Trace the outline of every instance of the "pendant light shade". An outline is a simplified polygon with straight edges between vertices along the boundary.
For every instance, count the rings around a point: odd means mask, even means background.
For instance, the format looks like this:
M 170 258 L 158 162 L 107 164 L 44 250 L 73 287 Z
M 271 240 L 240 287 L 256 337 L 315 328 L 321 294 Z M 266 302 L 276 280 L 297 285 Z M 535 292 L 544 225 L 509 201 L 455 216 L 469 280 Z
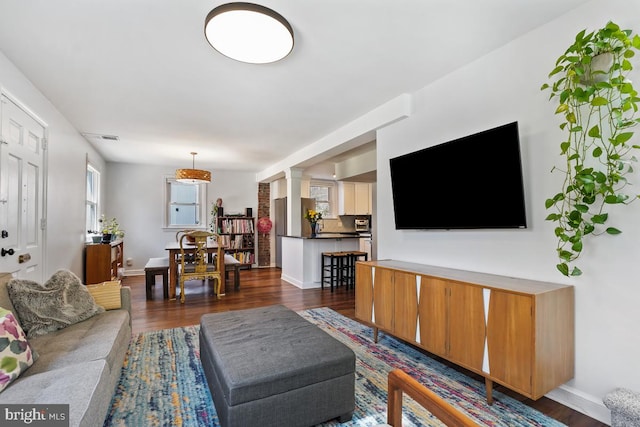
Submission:
M 195 158 L 196 152 L 190 152 L 193 158 L 192 163 L 192 169 L 177 169 L 175 175 L 176 181 L 184 183 L 192 184 L 209 183 L 211 182 L 211 173 L 208 171 L 199 169 L 195 169 Z
M 212 47 L 225 56 L 246 63 L 262 64 L 274 62 L 282 59 L 288 55 L 293 48 L 294 42 L 293 29 L 286 19 L 276 12 L 266 7 L 251 3 L 236 2 L 221 5 L 213 9 L 207 16 L 205 22 L 205 36 Z

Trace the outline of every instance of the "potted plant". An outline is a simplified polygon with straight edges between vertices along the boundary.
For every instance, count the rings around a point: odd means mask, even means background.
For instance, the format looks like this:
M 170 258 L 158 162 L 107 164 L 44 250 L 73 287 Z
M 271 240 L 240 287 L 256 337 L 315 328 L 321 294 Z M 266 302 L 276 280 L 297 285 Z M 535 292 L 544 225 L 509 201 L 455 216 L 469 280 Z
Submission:
M 107 219 L 103 213 L 99 221 L 102 225 L 102 243 L 109 243 L 113 240 L 124 237 L 125 233 L 124 231 L 120 229 L 119 224 L 115 218 Z
M 546 208 L 554 211 L 545 219 L 557 223 L 554 232 L 558 239 L 557 252 L 560 261 L 557 265 L 558 270 L 565 276 L 576 276 L 582 273 L 578 267 L 569 267 L 582 253 L 587 236 L 604 234 L 615 235 L 622 232 L 617 228 L 607 225 L 609 220 L 608 206 L 628 204 L 639 196 L 628 194 L 626 175 L 633 172 L 632 163 L 636 161 L 633 151 L 640 146 L 629 143 L 634 135 L 633 129 L 638 123 L 638 93 L 627 77 L 633 67 L 631 60 L 640 48 L 640 36 L 632 34 L 632 30 L 621 30 L 617 24 L 609 22 L 604 28 L 588 33 L 584 30 L 577 34 L 574 43 L 556 60 L 556 66 L 548 76 L 553 82 L 544 84 L 541 89 L 551 91 L 550 100 L 559 103 L 554 113 L 562 118 L 560 127 L 566 134 L 560 145 L 560 151 L 563 158 L 563 165 L 551 170 L 563 175 L 561 190 L 545 202 Z

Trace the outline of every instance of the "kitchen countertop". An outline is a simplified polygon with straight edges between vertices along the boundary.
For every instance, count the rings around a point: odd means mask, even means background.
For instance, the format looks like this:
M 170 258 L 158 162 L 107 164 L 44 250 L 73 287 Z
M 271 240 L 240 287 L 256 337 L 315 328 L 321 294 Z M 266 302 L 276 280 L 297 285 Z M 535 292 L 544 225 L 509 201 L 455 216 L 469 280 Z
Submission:
M 305 239 L 315 239 L 313 240 L 320 239 L 357 239 L 361 237 L 358 233 L 319 233 L 316 237 L 302 236 L 282 236 L 285 237 Z

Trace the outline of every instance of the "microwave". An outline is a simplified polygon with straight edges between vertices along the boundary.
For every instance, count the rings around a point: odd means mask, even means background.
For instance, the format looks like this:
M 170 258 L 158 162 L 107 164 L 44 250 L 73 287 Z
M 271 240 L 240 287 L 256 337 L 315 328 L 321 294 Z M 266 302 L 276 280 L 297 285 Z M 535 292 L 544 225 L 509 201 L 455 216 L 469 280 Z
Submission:
M 355 219 L 355 228 L 356 232 L 363 232 L 361 231 L 368 232 L 370 229 L 369 219 Z

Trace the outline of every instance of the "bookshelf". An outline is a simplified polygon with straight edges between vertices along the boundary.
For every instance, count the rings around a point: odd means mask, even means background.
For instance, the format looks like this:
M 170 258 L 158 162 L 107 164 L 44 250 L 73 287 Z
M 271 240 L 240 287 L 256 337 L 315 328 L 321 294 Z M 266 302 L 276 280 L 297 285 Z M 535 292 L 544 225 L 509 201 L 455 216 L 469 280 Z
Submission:
M 218 233 L 221 237 L 226 253 L 231 255 L 244 265 L 251 267 L 255 262 L 255 218 L 244 216 L 221 216 L 217 218 L 217 225 Z

